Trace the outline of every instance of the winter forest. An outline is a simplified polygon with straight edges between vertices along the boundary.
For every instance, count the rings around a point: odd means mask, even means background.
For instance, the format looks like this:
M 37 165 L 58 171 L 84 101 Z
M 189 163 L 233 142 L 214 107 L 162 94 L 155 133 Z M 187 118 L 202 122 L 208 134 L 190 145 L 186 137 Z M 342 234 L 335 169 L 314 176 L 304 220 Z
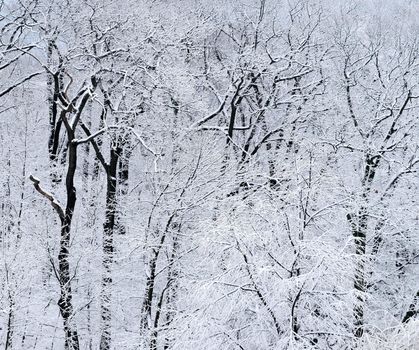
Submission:
M 419 350 L 419 0 L 0 0 L 0 349 L 101 350 L 261 350 L 316 349 Z

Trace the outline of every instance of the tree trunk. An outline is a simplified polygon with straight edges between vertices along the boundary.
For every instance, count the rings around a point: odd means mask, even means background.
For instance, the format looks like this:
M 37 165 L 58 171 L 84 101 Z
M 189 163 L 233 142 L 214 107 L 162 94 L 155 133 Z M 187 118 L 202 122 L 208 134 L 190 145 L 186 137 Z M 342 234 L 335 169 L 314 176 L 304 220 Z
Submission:
M 76 202 L 76 190 L 74 186 L 74 179 L 77 163 L 77 144 L 71 143 L 74 138 L 74 134 L 72 133 L 69 135 L 68 150 L 69 157 L 68 162 L 68 170 L 66 178 L 67 200 L 67 204 L 64 217 L 61 223 L 61 232 L 60 249 L 58 258 L 59 262 L 60 296 L 58 304 L 64 322 L 65 342 L 65 348 L 71 350 L 79 350 L 79 343 L 77 329 L 71 325 L 71 320 L 73 313 L 72 294 L 70 273 L 69 254 L 71 224 Z
M 110 162 L 107 171 L 107 182 L 106 205 L 104 228 L 103 247 L 103 269 L 101 297 L 101 310 L 102 332 L 100 344 L 100 350 L 109 350 L 111 347 L 111 316 L 112 274 L 113 256 L 114 250 L 113 239 L 116 223 L 116 201 L 117 179 L 117 170 L 118 162 L 122 149 L 118 147 L 114 149 L 112 147 L 110 154 Z
M 361 338 L 364 333 L 364 309 L 365 305 L 367 288 L 366 273 L 366 250 L 367 240 L 368 218 L 368 210 L 367 205 L 368 203 L 370 190 L 380 161 L 380 157 L 373 157 L 369 154 L 367 154 L 365 160 L 365 169 L 362 181 L 363 191 L 362 196 L 363 204 L 355 217 L 350 214 L 347 215 L 347 219 L 351 223 L 355 249 L 355 258 L 356 260 L 354 276 L 354 287 L 356 295 L 356 299 L 353 310 L 354 318 L 354 326 L 353 333 L 356 338 Z
M 365 276 L 366 268 L 365 270 L 366 261 L 365 263 L 366 243 L 367 219 L 366 208 L 361 208 L 357 218 L 357 222 L 354 223 L 352 218 L 348 217 L 352 224 L 353 229 L 352 232 L 355 248 L 355 255 L 356 261 L 354 277 L 354 287 L 356 295 L 356 299 L 353 312 L 354 314 L 354 328 L 353 332 L 356 338 L 362 338 L 364 331 L 364 309 L 366 289 L 366 285 L 367 285 Z

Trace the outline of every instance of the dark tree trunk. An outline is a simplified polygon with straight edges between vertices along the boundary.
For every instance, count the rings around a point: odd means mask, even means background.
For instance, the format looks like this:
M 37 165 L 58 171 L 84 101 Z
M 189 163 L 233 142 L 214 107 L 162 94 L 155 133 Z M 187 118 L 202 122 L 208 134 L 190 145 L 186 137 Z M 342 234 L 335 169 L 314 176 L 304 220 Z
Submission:
M 5 345 L 5 350 L 14 348 L 13 347 L 13 343 L 14 329 L 13 330 L 14 324 L 13 326 L 14 320 L 14 311 L 15 303 L 11 292 L 9 289 L 8 294 L 9 308 L 8 312 L 7 321 L 6 338 Z M 8 273 L 7 271 L 6 274 Z
M 117 173 L 118 163 L 122 150 L 118 145 L 116 148 L 111 148 L 109 165 L 107 168 L 107 183 L 106 204 L 104 228 L 103 247 L 103 270 L 101 298 L 102 305 L 101 309 L 102 331 L 100 346 L 100 350 L 109 350 L 111 347 L 111 306 L 112 268 L 114 257 L 114 248 L 113 239 L 116 223 L 116 202 L 117 180 Z
M 64 330 L 66 335 L 65 340 L 66 349 L 70 349 L 79 350 L 79 345 L 78 334 L 76 328 L 72 326 L 71 321 L 74 310 L 72 302 L 72 295 L 69 258 L 70 236 L 72 220 L 76 201 L 76 189 L 74 185 L 74 180 L 77 163 L 77 144 L 72 143 L 74 136 L 74 131 L 68 134 L 68 167 L 66 179 L 67 200 L 67 204 L 64 217 L 61 223 L 61 230 L 60 249 L 58 257 L 59 263 L 60 297 L 58 304 L 64 323 Z
M 354 318 L 354 326 L 353 333 L 356 338 L 361 338 L 364 333 L 364 309 L 365 305 L 367 288 L 366 271 L 366 249 L 367 241 L 368 219 L 368 210 L 367 205 L 368 203 L 370 190 L 380 161 L 380 157 L 373 157 L 367 153 L 365 160 L 365 169 L 362 181 L 363 190 L 362 197 L 364 203 L 356 215 L 347 214 L 347 218 L 352 227 L 352 233 L 354 241 L 355 251 L 355 260 L 354 287 L 356 295 L 356 299 L 353 310 Z
M 355 248 L 355 256 L 356 260 L 355 264 L 354 283 L 355 294 L 356 299 L 353 312 L 354 316 L 354 328 L 353 332 L 356 338 L 362 338 L 364 331 L 364 309 L 366 289 L 367 286 L 365 273 L 366 271 L 366 263 L 365 261 L 366 245 L 367 217 L 365 208 L 361 208 L 355 223 L 353 218 L 348 214 L 348 219 L 352 225 L 352 232 Z
M 63 209 L 53 196 L 43 190 L 40 186 L 40 181 L 32 176 L 30 178 L 36 190 L 47 199 L 48 199 L 60 218 L 61 226 L 60 247 L 58 257 L 58 277 L 60 285 L 60 297 L 58 303 L 60 313 L 63 318 L 64 331 L 65 335 L 65 350 L 80 350 L 77 328 L 72 323 L 72 318 L 74 313 L 74 309 L 72 301 L 72 293 L 70 272 L 69 253 L 71 239 L 70 235 L 73 215 L 77 199 L 76 194 L 76 189 L 74 184 L 74 180 L 77 167 L 77 149 L 78 143 L 75 138 L 75 131 L 82 112 L 90 96 L 90 90 L 87 88 L 78 94 L 71 104 L 61 111 L 60 119 L 65 126 L 67 133 L 67 152 L 68 158 L 65 185 L 67 197 L 66 207 Z M 72 124 L 68 121 L 67 115 L 72 112 L 76 112 Z M 76 111 L 73 106 L 79 97 L 81 97 L 81 102 Z
M 103 270 L 101 290 L 101 329 L 100 350 L 110 350 L 112 338 L 111 333 L 111 321 L 112 315 L 111 311 L 112 283 L 112 269 L 114 258 L 114 245 L 113 241 L 114 235 L 117 225 L 117 197 L 118 179 L 120 175 L 118 172 L 118 167 L 123 149 L 122 146 L 122 140 L 119 136 L 117 141 L 111 145 L 109 163 L 107 163 L 100 148 L 102 144 L 100 138 L 96 140 L 93 138 L 89 139 L 96 155 L 93 172 L 93 177 L 96 178 L 99 174 L 100 164 L 106 172 L 107 188 L 106 197 L 105 220 L 103 226 L 104 231 L 103 238 L 103 253 L 102 264 Z M 81 123 L 81 127 L 87 136 L 92 136 L 91 132 L 85 124 Z M 106 115 L 106 108 L 102 109 L 100 125 L 104 127 L 104 119 Z M 105 106 L 110 106 L 109 100 L 105 97 Z
M 59 115 L 58 108 L 58 102 L 60 101 L 65 104 L 62 96 L 62 92 L 64 88 L 63 75 L 61 68 L 53 74 L 49 74 L 47 78 L 47 84 L 49 96 L 48 98 L 49 112 L 49 123 L 50 129 L 48 141 L 48 147 L 51 171 L 50 169 L 50 174 L 53 184 L 60 183 L 61 178 L 56 169 L 59 152 L 60 135 L 62 124 L 62 120 Z M 49 40 L 48 44 L 47 55 L 48 62 L 50 66 L 53 64 L 53 59 L 54 49 L 56 49 L 56 45 L 54 40 Z M 62 59 L 60 57 L 60 67 L 62 63 Z
M 156 324 L 151 324 L 151 311 L 154 299 L 156 278 L 157 263 L 167 237 L 169 229 L 177 226 L 173 221 L 175 218 L 176 212 L 169 217 L 165 229 L 160 238 L 160 241 L 157 247 L 153 249 L 153 253 L 150 262 L 150 272 L 147 278 L 145 291 L 143 303 L 141 311 L 141 315 L 140 328 L 142 332 L 148 329 L 154 328 L 153 333 L 152 331 L 150 342 L 150 349 L 155 349 L 157 342 L 157 333 L 155 332 L 158 325 L 158 319 Z M 157 309 L 160 314 L 161 305 L 160 308 L 157 304 Z M 165 297 L 164 296 L 164 292 L 162 292 L 161 298 Z M 163 303 L 163 299 L 161 299 L 161 304 Z M 160 318 L 160 315 L 157 316 Z
M 419 309 L 418 311 L 417 305 L 419 301 L 419 292 L 418 290 L 416 294 L 414 297 L 412 302 L 409 307 L 409 309 L 404 316 L 402 320 L 403 323 L 407 323 L 410 319 L 414 318 L 418 313 L 419 315 Z

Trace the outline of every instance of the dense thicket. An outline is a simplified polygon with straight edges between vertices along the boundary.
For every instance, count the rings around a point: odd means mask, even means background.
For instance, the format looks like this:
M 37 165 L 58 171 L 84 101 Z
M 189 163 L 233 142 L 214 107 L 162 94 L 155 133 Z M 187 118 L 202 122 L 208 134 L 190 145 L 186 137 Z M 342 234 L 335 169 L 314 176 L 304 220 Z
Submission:
M 7 349 L 179 349 L 242 349 L 413 349 L 419 344 L 418 201 L 419 3 L 415 1 L 242 0 L 238 1 L 104 0 L 0 0 L 0 347 Z

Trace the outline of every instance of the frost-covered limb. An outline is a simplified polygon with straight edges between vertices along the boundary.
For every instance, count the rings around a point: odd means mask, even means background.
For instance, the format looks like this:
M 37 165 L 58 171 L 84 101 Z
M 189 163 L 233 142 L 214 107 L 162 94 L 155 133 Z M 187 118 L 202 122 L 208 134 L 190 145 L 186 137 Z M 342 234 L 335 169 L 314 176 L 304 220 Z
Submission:
M 37 192 L 38 192 L 47 199 L 49 200 L 52 206 L 55 210 L 59 216 L 60 220 L 63 221 L 65 216 L 63 208 L 56 199 L 53 195 L 43 189 L 42 188 L 40 184 L 40 180 L 35 177 L 32 175 L 30 175 L 29 178 L 32 181 L 33 185 Z
M 15 83 L 2 91 L 0 91 L 0 97 L 2 97 L 17 87 L 35 77 L 43 73 L 44 72 L 35 72 L 24 78 Z

